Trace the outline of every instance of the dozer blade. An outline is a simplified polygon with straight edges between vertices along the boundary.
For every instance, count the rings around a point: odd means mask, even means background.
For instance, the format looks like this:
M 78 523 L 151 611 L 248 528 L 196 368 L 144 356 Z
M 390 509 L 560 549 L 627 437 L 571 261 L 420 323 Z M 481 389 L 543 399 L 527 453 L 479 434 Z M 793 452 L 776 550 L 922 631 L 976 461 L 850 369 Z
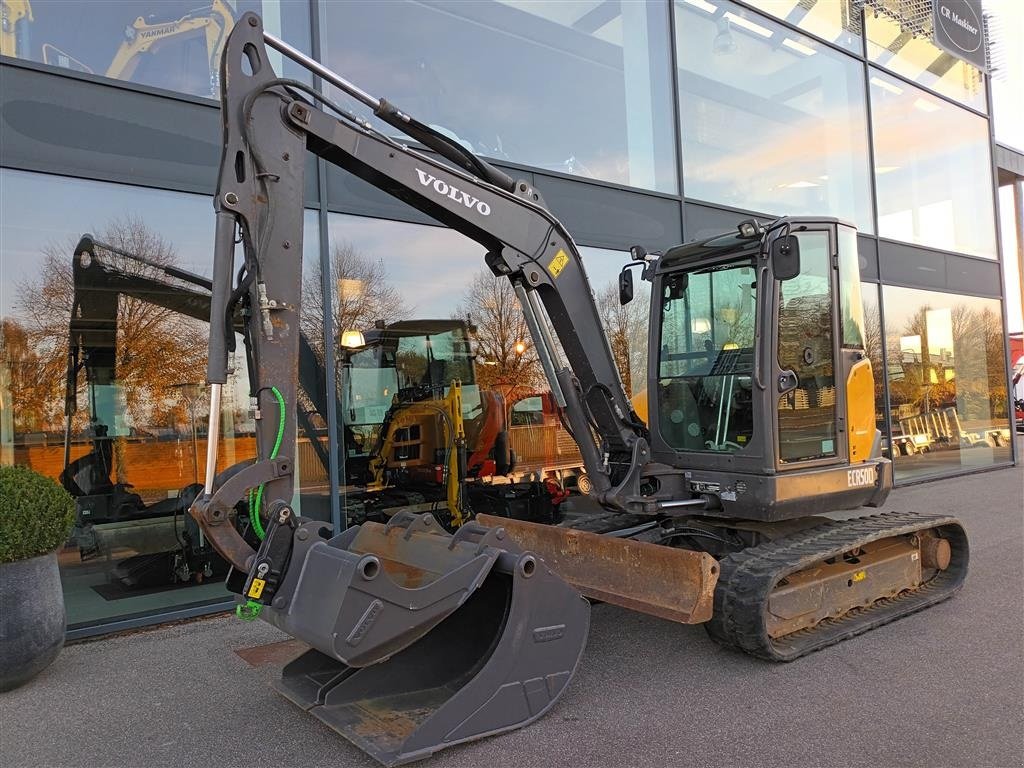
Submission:
M 265 617 L 275 625 L 314 647 L 285 667 L 277 690 L 386 766 L 422 759 L 443 747 L 524 726 L 545 713 L 565 690 L 582 655 L 589 627 L 589 603 L 534 555 L 519 548 L 504 531 L 469 523 L 450 536 L 428 515 L 398 514 L 386 525 L 366 523 L 329 540 L 320 537 L 327 529 L 320 523 L 306 523 L 297 530 L 288 574 Z
M 681 623 L 703 623 L 711 618 L 719 565 L 709 554 L 567 528 L 479 514 L 475 519 L 483 525 L 504 528 L 520 546 L 538 554 L 553 571 L 588 597 Z

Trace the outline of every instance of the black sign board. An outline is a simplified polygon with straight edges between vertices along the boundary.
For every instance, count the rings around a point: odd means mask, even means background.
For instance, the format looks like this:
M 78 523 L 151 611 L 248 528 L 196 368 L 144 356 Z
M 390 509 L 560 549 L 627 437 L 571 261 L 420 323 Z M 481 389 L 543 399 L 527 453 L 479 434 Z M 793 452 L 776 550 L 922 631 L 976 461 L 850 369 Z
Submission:
M 982 18 L 982 0 L 933 0 L 934 26 L 934 41 L 944 51 L 985 71 L 986 67 L 984 24 Z

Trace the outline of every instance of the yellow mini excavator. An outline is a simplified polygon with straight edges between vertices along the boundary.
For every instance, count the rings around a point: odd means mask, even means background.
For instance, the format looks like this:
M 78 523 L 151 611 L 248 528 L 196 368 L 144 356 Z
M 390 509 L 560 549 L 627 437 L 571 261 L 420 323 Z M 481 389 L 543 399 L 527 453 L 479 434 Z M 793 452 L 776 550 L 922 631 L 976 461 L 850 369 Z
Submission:
M 428 509 L 444 506 L 454 526 L 464 523 L 462 491 L 467 472 L 467 439 L 462 394 L 463 379 L 476 392 L 473 362 L 469 347 L 469 332 L 465 320 L 402 320 L 367 331 L 362 346 L 342 350 L 345 359 L 341 371 L 344 404 L 342 410 L 346 444 L 346 481 L 364 480 L 367 502 L 378 496 L 397 495 L 376 505 L 384 508 L 422 506 Z M 429 495 L 419 492 L 429 488 L 435 491 Z
M 34 20 L 31 6 L 29 0 L 0 0 L 0 54 L 13 57 L 26 56 L 29 45 L 28 40 L 29 27 Z
M 219 65 L 228 32 L 234 23 L 234 13 L 226 0 L 214 0 L 211 4 L 198 7 L 182 15 L 166 16 L 158 14 L 137 17 L 124 27 L 122 40 L 109 65 L 101 74 L 116 79 L 131 80 L 140 64 L 147 56 L 155 54 L 165 47 L 202 35 L 205 43 L 210 75 L 210 95 L 217 95 L 219 91 Z M 28 56 L 27 27 L 34 19 L 28 0 L 2 0 L 3 28 L 0 51 L 6 55 Z M 44 63 L 93 74 L 93 69 L 70 54 L 49 43 L 42 43 L 41 50 Z
M 872 372 L 865 352 L 855 228 L 834 219 L 811 216 L 740 222 L 734 232 L 649 255 L 638 247 L 620 277 L 620 300 L 632 298 L 634 268 L 652 284 L 646 423 L 638 417 L 624 391 L 576 245 L 529 181 L 512 178 L 383 99 L 372 96 L 265 31 L 258 15 L 244 14 L 229 37 L 221 67 L 223 151 L 218 188 L 208 370 L 211 404 L 205 487 L 189 510 L 214 546 L 235 567 L 228 586 L 239 595 L 239 614 L 264 619 L 311 647 L 284 668 L 278 687 L 285 696 L 387 766 L 420 759 L 444 747 L 523 726 L 547 712 L 568 686 L 583 652 L 591 614 L 584 595 L 680 622 L 703 623 L 721 645 L 767 659 L 789 661 L 931 605 L 956 593 L 967 573 L 968 542 L 961 524 L 951 516 L 896 513 L 829 519 L 827 513 L 883 504 L 893 481 L 874 423 Z M 367 522 L 339 533 L 298 515 L 292 506 L 303 221 L 302 194 L 308 150 L 485 246 L 485 265 L 514 286 L 547 380 L 585 464 L 591 502 L 553 526 L 479 515 L 449 534 L 428 514 L 396 513 L 386 524 Z M 237 316 L 242 318 L 258 410 L 256 460 L 216 473 L 220 401 Z M 412 149 L 298 81 L 277 76 L 267 46 L 305 67 L 435 154 Z M 234 525 L 235 508 L 255 488 L 262 539 L 254 551 Z M 233 259 L 240 238 L 243 262 Z

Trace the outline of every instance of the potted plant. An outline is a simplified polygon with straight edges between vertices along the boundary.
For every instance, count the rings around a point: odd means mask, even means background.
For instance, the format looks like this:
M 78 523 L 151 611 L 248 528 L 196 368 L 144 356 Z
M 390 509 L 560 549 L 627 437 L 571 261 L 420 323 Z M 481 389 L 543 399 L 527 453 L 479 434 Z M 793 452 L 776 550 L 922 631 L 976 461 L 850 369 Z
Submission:
M 72 496 L 53 480 L 26 467 L 3 465 L 0 469 L 0 691 L 7 691 L 26 683 L 52 662 L 63 646 L 66 623 L 65 609 L 56 551 L 66 540 L 74 520 L 74 501 Z

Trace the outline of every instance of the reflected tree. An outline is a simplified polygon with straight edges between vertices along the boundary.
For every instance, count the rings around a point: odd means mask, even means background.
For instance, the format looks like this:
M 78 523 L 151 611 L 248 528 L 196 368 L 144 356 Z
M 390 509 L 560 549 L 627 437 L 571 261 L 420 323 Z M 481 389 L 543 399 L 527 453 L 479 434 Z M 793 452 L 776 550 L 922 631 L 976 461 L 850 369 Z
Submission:
M 54 370 L 47 370 L 44 359 L 35 351 L 26 328 L 12 318 L 4 318 L 0 323 L 0 365 L 6 372 L 6 382 L 4 386 L 11 395 L 11 423 L 14 434 L 20 434 L 48 431 L 62 418 L 63 409 L 62 376 L 53 377 Z
M 543 387 L 543 376 L 520 305 L 511 284 L 507 278 L 494 276 L 489 270 L 481 269 L 472 279 L 454 317 L 469 317 L 477 327 L 477 379 L 481 387 L 498 390 L 510 405 L 519 396 Z
M 365 332 L 379 320 L 388 323 L 405 318 L 406 312 L 399 290 L 389 282 L 386 266 L 381 259 L 373 260 L 361 254 L 351 242 L 342 242 L 332 247 L 330 259 L 331 308 L 336 344 L 340 344 L 341 336 L 345 331 L 355 330 Z M 302 297 L 301 327 L 322 364 L 324 357 L 324 318 L 326 314 L 322 287 L 322 267 L 319 259 L 303 278 Z
M 923 305 L 904 324 L 900 333 L 889 335 L 888 350 L 890 364 L 896 372 L 889 380 L 890 398 L 897 419 L 947 407 L 955 407 L 961 419 L 987 423 L 1007 418 L 1008 408 L 1001 317 L 989 307 L 977 310 L 965 304 L 958 304 L 950 308 L 933 309 L 930 305 Z
M 648 332 L 647 328 L 650 298 L 645 294 L 637 295 L 634 300 L 624 305 L 620 304 L 617 283 L 607 283 L 597 294 L 597 303 L 602 322 L 610 343 L 613 355 L 628 397 L 632 397 L 642 391 L 645 387 Z
M 872 368 L 874 387 L 876 426 L 880 429 L 885 430 L 885 408 L 884 389 L 885 373 L 883 357 L 883 345 L 884 341 L 881 326 L 879 305 L 876 300 L 865 300 L 863 308 L 864 314 L 864 341 L 865 349 Z
M 134 429 L 184 425 L 187 421 L 176 384 L 203 381 L 208 339 L 207 325 L 135 296 L 111 293 L 111 300 L 117 300 L 116 321 L 115 367 L 127 424 Z M 70 240 L 43 246 L 37 276 L 18 284 L 15 303 L 33 359 L 24 365 L 20 376 L 37 384 L 15 394 L 15 418 L 35 419 L 33 426 L 42 431 L 56 431 L 63 427 L 63 393 L 69 340 L 69 323 L 75 298 L 73 259 L 75 241 Z M 97 231 L 97 239 L 159 265 L 173 265 L 178 260 L 172 246 L 137 217 L 125 215 Z M 100 250 L 101 257 L 109 259 L 118 273 L 164 279 L 152 266 Z M 88 414 L 80 413 L 73 427 L 82 428 Z M 85 385 L 85 376 L 79 378 L 79 390 Z

